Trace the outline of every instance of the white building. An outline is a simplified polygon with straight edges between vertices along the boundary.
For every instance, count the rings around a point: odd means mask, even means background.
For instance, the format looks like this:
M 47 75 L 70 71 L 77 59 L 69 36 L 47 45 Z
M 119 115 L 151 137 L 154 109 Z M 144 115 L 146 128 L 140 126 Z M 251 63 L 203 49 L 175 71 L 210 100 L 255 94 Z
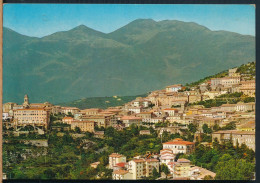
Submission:
M 182 139 L 178 138 L 176 139 L 175 139 L 171 141 L 163 143 L 163 149 L 169 149 L 173 151 L 173 154 L 183 153 L 184 154 L 190 154 L 194 151 L 195 147 L 195 143 L 193 142 L 185 141 Z
M 179 92 L 177 91 L 182 89 L 182 85 L 180 84 L 174 84 L 176 85 L 171 85 L 166 87 L 166 92 Z
M 133 179 L 133 174 L 132 174 L 128 171 L 127 170 L 119 169 L 120 170 L 115 170 L 112 174 L 112 179 L 115 180 L 129 180 Z
M 123 155 L 116 153 L 111 153 L 113 154 L 109 155 L 109 168 L 112 169 L 116 166 L 116 164 L 123 162 L 126 163 L 126 157 Z
M 159 172 L 159 160 L 155 159 L 134 159 L 130 161 L 129 162 L 129 166 L 128 168 L 129 172 L 133 174 L 133 179 L 135 180 L 140 179 L 146 177 L 148 177 L 152 175 L 152 172 L 154 168 Z

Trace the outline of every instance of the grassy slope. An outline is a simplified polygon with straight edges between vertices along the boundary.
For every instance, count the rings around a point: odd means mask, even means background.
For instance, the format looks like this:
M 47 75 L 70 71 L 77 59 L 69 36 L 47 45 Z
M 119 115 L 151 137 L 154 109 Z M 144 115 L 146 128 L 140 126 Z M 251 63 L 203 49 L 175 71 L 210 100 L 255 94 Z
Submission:
M 144 97 L 148 95 L 144 94 L 143 95 L 131 96 L 117 96 L 116 98 L 114 97 L 97 97 L 81 99 L 66 103 L 62 103 L 58 105 L 64 106 L 77 107 L 81 109 L 90 108 L 100 108 L 105 109 L 109 107 L 121 106 L 128 102 L 132 101 L 133 100 L 137 97 Z

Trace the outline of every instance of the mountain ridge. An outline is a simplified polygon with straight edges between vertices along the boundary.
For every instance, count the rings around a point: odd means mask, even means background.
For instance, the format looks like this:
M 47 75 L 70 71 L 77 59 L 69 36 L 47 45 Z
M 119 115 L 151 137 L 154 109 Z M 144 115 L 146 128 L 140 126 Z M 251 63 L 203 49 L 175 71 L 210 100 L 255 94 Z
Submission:
M 253 36 L 248 36 L 230 32 L 221 32 L 212 31 L 197 24 L 178 21 L 155 21 L 143 19 L 128 24 L 122 27 L 128 26 L 128 28 L 120 29 L 111 33 L 103 33 L 82 25 L 68 31 L 64 31 L 41 38 L 33 38 L 19 34 L 19 41 L 15 42 L 17 34 L 10 34 L 9 30 L 4 29 L 3 64 L 4 69 L 3 78 L 4 86 L 3 95 L 4 102 L 12 101 L 16 102 L 21 101 L 25 92 L 31 96 L 32 101 L 42 102 L 47 101 L 54 103 L 61 103 L 85 97 L 98 97 L 119 95 L 124 96 L 136 95 L 160 88 L 173 83 L 187 83 L 228 68 L 237 66 L 255 60 L 255 41 Z

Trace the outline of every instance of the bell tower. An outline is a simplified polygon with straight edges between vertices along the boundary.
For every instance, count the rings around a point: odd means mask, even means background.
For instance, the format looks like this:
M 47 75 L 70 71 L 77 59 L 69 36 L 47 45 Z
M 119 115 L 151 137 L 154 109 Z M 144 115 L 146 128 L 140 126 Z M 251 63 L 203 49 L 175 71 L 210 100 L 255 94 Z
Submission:
M 24 96 L 24 100 L 23 107 L 25 108 L 29 108 L 29 98 L 27 94 Z

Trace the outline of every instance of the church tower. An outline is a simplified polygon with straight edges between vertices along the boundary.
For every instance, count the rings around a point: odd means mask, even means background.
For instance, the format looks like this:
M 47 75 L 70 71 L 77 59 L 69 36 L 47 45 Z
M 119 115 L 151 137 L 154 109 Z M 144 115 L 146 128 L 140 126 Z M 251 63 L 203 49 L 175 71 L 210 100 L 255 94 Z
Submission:
M 24 96 L 24 100 L 23 107 L 25 108 L 29 108 L 29 98 L 27 94 Z

